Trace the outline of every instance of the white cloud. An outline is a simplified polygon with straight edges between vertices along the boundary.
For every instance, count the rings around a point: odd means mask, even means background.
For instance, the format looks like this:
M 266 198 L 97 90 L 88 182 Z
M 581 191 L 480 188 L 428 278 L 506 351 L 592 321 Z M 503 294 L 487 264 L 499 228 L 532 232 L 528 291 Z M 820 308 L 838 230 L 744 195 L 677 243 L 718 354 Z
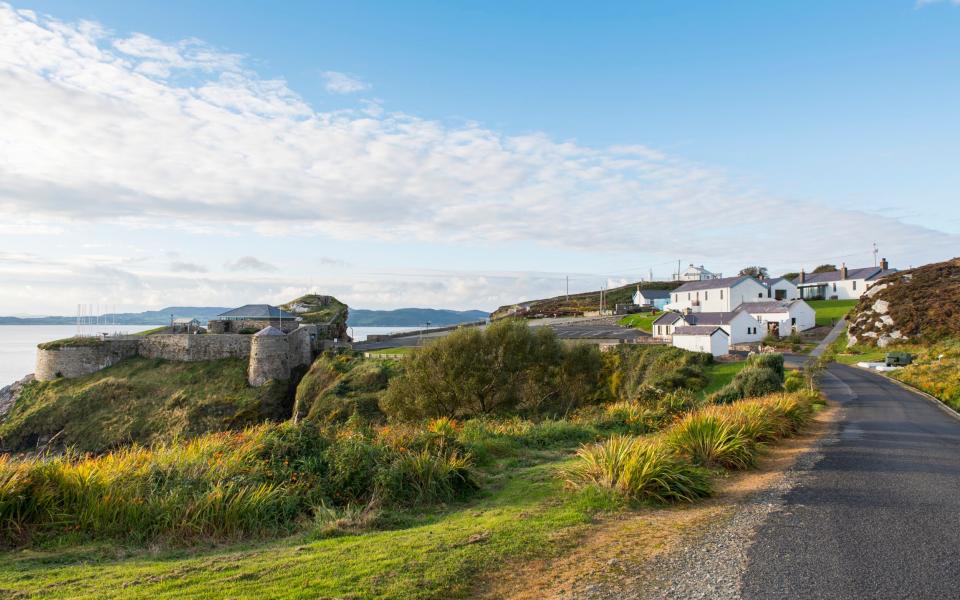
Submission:
M 224 266 L 229 270 L 234 271 L 247 271 L 270 272 L 274 272 L 278 270 L 276 266 L 251 256 L 244 256 Z
M 370 84 L 353 75 L 335 71 L 325 71 L 320 74 L 325 83 L 325 88 L 329 93 L 344 94 L 349 94 L 367 90 L 371 88 Z
M 586 251 L 708 258 L 718 263 L 743 263 L 745 252 L 769 265 L 799 263 L 806 256 L 835 256 L 868 249 L 878 240 L 892 261 L 923 248 L 928 255 L 958 247 L 959 237 L 878 215 L 777 196 L 740 182 L 721 171 L 642 145 L 595 148 L 538 134 L 509 136 L 471 122 L 457 126 L 385 110 L 380 100 L 361 101 L 356 110 L 317 112 L 282 80 L 260 79 L 240 55 L 220 52 L 197 39 L 168 43 L 140 34 L 116 36 L 94 22 L 69 23 L 17 11 L 0 2 L 0 209 L 18 219 L 5 221 L 0 233 L 54 234 L 100 221 L 187 235 L 282 236 L 318 233 L 341 239 L 439 243 L 531 242 Z M 558 288 L 555 280 L 525 273 L 502 279 L 453 272 L 443 280 L 351 279 L 328 281 L 359 306 L 429 305 L 459 307 L 490 307 Z M 259 287 L 227 277 L 168 277 L 172 264 L 164 262 L 158 275 L 138 266 L 134 279 L 116 293 L 151 306 L 168 304 L 170 296 L 221 305 L 217 292 L 245 302 L 298 284 L 261 277 Z M 36 296 L 39 282 L 24 278 L 24 287 L 7 285 L 3 291 L 29 289 Z M 246 266 L 247 272 L 279 274 L 257 258 L 267 269 Z

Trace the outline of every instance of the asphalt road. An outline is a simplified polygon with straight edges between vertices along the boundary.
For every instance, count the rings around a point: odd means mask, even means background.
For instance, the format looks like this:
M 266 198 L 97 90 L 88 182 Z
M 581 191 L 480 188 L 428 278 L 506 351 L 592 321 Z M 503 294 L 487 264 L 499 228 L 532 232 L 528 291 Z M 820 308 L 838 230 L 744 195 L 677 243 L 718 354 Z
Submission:
M 930 401 L 879 376 L 841 365 L 831 365 L 824 381 L 824 392 L 842 405 L 843 413 L 835 441 L 823 445 L 823 457 L 785 497 L 784 510 L 774 513 L 761 525 L 747 554 L 747 567 L 742 577 L 743 598 L 834 598 L 838 599 L 921 598 L 960 598 L 960 422 Z

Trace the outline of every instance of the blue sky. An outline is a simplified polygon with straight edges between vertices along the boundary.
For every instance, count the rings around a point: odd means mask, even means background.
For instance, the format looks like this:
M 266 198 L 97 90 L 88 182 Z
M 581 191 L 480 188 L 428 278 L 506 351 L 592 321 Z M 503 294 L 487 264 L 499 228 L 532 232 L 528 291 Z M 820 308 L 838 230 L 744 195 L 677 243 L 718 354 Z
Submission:
M 224 173 L 207 152 L 240 152 L 228 136 L 211 138 L 200 152 L 182 135 L 135 161 L 152 129 L 182 118 L 183 131 L 197 131 L 207 112 L 155 117 L 90 143 L 101 162 L 63 180 L 22 157 L 49 163 L 71 161 L 88 130 L 38 148 L 24 142 L 41 130 L 33 105 L 8 107 L 5 117 L 23 125 L 21 136 L 0 134 L 0 158 L 1 198 L 32 225 L 0 242 L 11 288 L 0 305 L 3 312 L 50 312 L 93 301 L 140 305 L 275 299 L 309 285 L 343 295 L 356 307 L 426 305 L 477 309 L 558 291 L 564 273 L 572 273 L 575 289 L 668 273 L 678 258 L 727 272 L 756 261 L 780 271 L 827 261 L 869 265 L 873 240 L 897 267 L 945 258 L 960 239 L 960 112 L 960 5 L 886 0 L 867 2 L 741 2 L 517 3 L 17 2 L 5 24 L 39 40 L 36 52 L 7 49 L 4 93 L 31 88 L 48 108 L 63 100 L 63 85 L 85 97 L 147 107 L 161 88 L 183 94 L 232 74 L 205 102 L 250 116 L 242 124 L 252 160 L 248 185 L 176 176 L 176 193 L 158 187 L 170 171 L 136 178 L 162 158 Z M 308 114 L 349 121 L 351 142 L 363 139 L 364 153 L 333 164 L 339 142 L 325 123 L 309 133 L 319 140 L 284 157 L 305 156 L 300 169 L 322 176 L 300 181 L 292 166 L 269 163 L 271 127 L 285 125 L 272 139 L 294 135 L 289 121 Z M 91 73 L 94 61 L 141 60 L 94 83 L 77 81 L 66 63 Z M 68 275 L 76 280 L 69 296 L 31 304 L 38 290 Z M 73 54 L 82 36 L 112 53 L 112 57 Z M 111 123 L 109 116 L 82 111 L 62 122 Z M 42 278 L 25 265 L 57 262 L 72 258 Z M 217 59 L 185 62 L 168 51 L 197 55 L 199 47 Z M 79 31 L 51 45 L 42 31 Z M 37 30 L 16 9 L 43 13 Z M 254 257 L 264 268 L 237 267 L 237 257 Z M 257 199 L 267 195 L 279 214 L 276 221 Z M 49 49 L 58 73 L 36 56 Z M 285 103 L 262 110 L 248 107 L 267 100 Z M 98 23 L 102 31 L 92 35 L 83 21 Z M 330 183 L 332 170 L 351 180 Z M 250 94 L 239 109 L 238 88 Z M 261 195 L 235 201 L 255 187 Z M 152 86 L 134 90 L 133 77 Z

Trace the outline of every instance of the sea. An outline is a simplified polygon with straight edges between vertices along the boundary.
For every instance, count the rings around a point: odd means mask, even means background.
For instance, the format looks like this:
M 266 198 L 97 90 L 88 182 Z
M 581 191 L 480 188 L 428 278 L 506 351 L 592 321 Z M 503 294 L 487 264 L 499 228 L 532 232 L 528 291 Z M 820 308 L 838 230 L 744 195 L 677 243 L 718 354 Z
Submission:
M 78 329 L 73 325 L 1 325 L 0 330 L 0 388 L 10 384 L 33 372 L 36 358 L 36 346 L 41 343 L 69 337 L 76 335 Z M 352 327 L 348 329 L 355 341 L 364 341 L 369 334 L 386 334 L 413 330 L 417 328 L 403 327 Z M 134 333 L 157 327 L 155 325 L 112 325 L 101 327 L 105 333 Z

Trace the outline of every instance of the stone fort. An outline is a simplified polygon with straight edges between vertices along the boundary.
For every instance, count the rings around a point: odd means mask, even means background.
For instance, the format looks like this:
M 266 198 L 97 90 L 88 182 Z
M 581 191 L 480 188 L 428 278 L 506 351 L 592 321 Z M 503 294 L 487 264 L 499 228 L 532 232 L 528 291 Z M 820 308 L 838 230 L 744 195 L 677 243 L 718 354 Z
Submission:
M 40 381 L 79 377 L 96 372 L 128 358 L 137 357 L 187 362 L 216 360 L 227 358 L 245 358 L 249 360 L 248 381 L 251 386 L 258 387 L 270 380 L 288 380 L 293 369 L 310 364 L 327 342 L 325 325 L 297 324 L 296 328 L 284 327 L 287 331 L 268 325 L 251 335 L 233 333 L 211 334 L 166 333 L 143 336 L 108 336 L 100 338 L 79 338 L 79 342 L 60 344 L 41 344 L 37 351 L 35 378 Z

